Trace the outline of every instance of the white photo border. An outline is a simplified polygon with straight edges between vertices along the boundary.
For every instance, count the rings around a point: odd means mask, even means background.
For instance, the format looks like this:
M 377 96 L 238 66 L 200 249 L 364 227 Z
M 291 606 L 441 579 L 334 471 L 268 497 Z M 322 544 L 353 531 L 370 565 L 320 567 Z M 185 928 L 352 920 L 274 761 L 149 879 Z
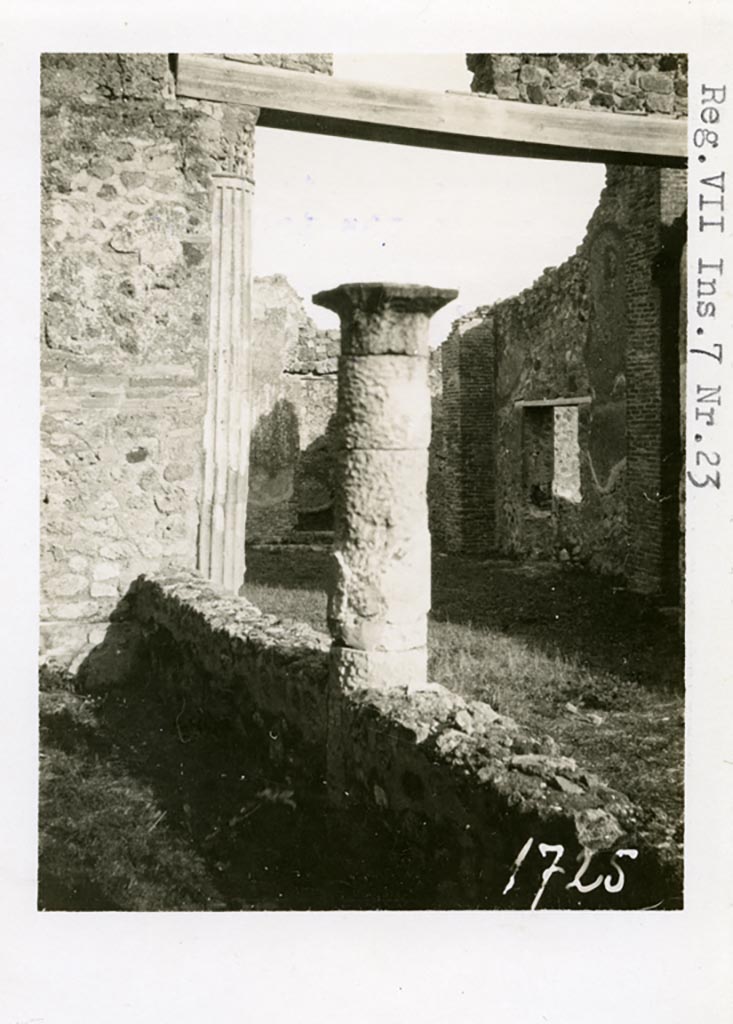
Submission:
M 548 5 L 516 1 L 492 12 L 485 0 L 376 2 L 360 7 L 335 0 L 313 5 L 222 3 L 112 3 L 27 3 L 3 15 L 2 69 L 4 110 L 2 299 L 3 537 L 2 577 L 6 713 L 0 746 L 4 837 L 0 868 L 4 889 L 0 994 L 3 1021 L 25 1024 L 265 1021 L 510 1022 L 666 1024 L 723 1024 L 733 1004 L 732 942 L 733 756 L 729 736 L 733 720 L 731 587 L 733 491 L 733 212 L 713 250 L 707 236 L 696 230 L 700 172 L 690 147 L 688 277 L 690 324 L 697 301 L 697 259 L 724 259 L 717 327 L 725 355 L 712 383 L 721 385 L 722 403 L 714 442 L 721 461 L 721 487 L 687 489 L 687 800 L 685 910 L 672 913 L 551 912 L 150 914 L 45 914 L 36 912 L 36 855 L 38 488 L 39 102 L 38 55 L 50 51 L 216 52 L 231 48 L 233 35 L 248 39 L 238 47 L 259 51 L 446 52 L 687 51 L 690 55 L 690 136 L 700 124 L 702 86 L 727 88 L 716 149 L 708 154 L 704 173 L 725 171 L 733 184 L 733 17 L 724 0 L 652 0 L 648 4 L 619 0 L 607 10 L 583 1 Z M 688 359 L 688 461 L 698 386 L 711 383 L 706 364 Z

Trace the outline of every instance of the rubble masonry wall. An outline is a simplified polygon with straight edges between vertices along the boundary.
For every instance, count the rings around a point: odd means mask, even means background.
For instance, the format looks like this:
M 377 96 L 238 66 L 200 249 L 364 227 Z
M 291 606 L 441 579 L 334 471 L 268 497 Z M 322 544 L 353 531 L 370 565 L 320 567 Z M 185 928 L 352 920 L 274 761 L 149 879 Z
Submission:
M 83 656 L 133 577 L 172 564 L 194 567 L 200 515 L 208 354 L 211 227 L 211 174 L 235 170 L 251 180 L 255 111 L 245 107 L 176 98 L 168 56 L 137 54 L 45 54 L 41 71 L 42 161 L 42 245 L 41 444 L 42 456 L 41 649 L 68 662 Z M 330 72 L 330 58 L 320 54 L 249 55 L 237 57 L 312 72 Z

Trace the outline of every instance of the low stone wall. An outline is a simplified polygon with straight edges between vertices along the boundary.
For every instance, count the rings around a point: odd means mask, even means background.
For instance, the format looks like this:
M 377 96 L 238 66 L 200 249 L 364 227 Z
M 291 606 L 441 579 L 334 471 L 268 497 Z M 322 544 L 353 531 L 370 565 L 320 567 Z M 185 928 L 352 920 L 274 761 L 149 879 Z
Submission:
M 402 688 L 355 690 L 342 694 L 329 693 L 328 638 L 306 626 L 263 614 L 243 599 L 225 597 L 193 573 L 153 578 L 139 577 L 126 596 L 127 671 L 145 675 L 151 685 L 171 689 L 210 715 L 238 728 L 245 742 L 259 746 L 275 774 L 311 797 L 311 805 L 325 815 L 324 842 L 337 842 L 347 834 L 350 851 L 357 849 L 361 872 L 371 864 L 383 890 L 390 890 L 380 905 L 410 909 L 442 908 L 529 909 L 545 881 L 540 908 L 671 908 L 681 906 L 681 852 L 666 839 L 647 830 L 641 810 L 560 752 L 549 737 L 538 739 L 482 702 L 468 702 L 435 684 L 418 691 Z M 112 636 L 85 663 L 86 684 L 105 681 L 103 650 L 116 642 Z M 543 876 L 556 863 L 561 870 Z

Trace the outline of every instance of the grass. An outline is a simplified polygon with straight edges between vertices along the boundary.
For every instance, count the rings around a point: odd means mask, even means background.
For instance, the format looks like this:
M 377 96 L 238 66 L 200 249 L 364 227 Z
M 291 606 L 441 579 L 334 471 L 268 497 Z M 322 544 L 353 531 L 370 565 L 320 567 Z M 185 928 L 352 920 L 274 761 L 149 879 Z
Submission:
M 683 650 L 678 626 L 648 601 L 623 590 L 617 582 L 548 563 L 519 565 L 505 561 L 478 562 L 453 556 L 436 555 L 433 568 L 432 614 L 429 624 L 429 678 L 468 698 L 485 700 L 501 712 L 513 716 L 539 735 L 550 735 L 569 754 L 633 798 L 682 839 L 684 756 Z M 318 629 L 326 631 L 325 585 L 328 571 L 328 553 L 308 550 L 253 550 L 249 551 L 247 579 L 242 593 L 267 612 L 306 621 Z
M 39 819 L 39 909 L 138 910 L 177 909 L 186 910 L 215 908 L 222 902 L 201 859 L 187 844 L 184 832 L 172 825 L 171 807 L 161 801 L 149 781 L 141 780 L 128 762 L 130 748 L 125 732 L 116 737 L 104 724 L 104 711 L 111 698 L 76 694 L 70 679 L 47 672 L 43 677 L 40 697 L 41 745 Z

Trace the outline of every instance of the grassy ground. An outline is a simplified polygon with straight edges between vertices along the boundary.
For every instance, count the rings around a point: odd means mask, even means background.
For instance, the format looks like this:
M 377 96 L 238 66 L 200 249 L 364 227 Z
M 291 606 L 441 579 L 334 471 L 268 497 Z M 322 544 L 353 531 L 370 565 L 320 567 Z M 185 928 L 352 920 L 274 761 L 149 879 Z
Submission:
M 646 807 L 677 825 L 677 838 L 682 838 L 684 751 L 683 651 L 678 624 L 644 599 L 623 590 L 612 581 L 551 564 L 519 565 L 505 561 L 477 562 L 453 556 L 436 555 L 433 570 L 432 616 L 429 626 L 430 678 L 467 697 L 485 700 L 539 734 L 549 734 L 571 755 Z M 247 578 L 242 593 L 265 611 L 310 622 L 315 628 L 326 630 L 325 586 L 328 554 L 309 550 L 254 550 L 249 551 Z

